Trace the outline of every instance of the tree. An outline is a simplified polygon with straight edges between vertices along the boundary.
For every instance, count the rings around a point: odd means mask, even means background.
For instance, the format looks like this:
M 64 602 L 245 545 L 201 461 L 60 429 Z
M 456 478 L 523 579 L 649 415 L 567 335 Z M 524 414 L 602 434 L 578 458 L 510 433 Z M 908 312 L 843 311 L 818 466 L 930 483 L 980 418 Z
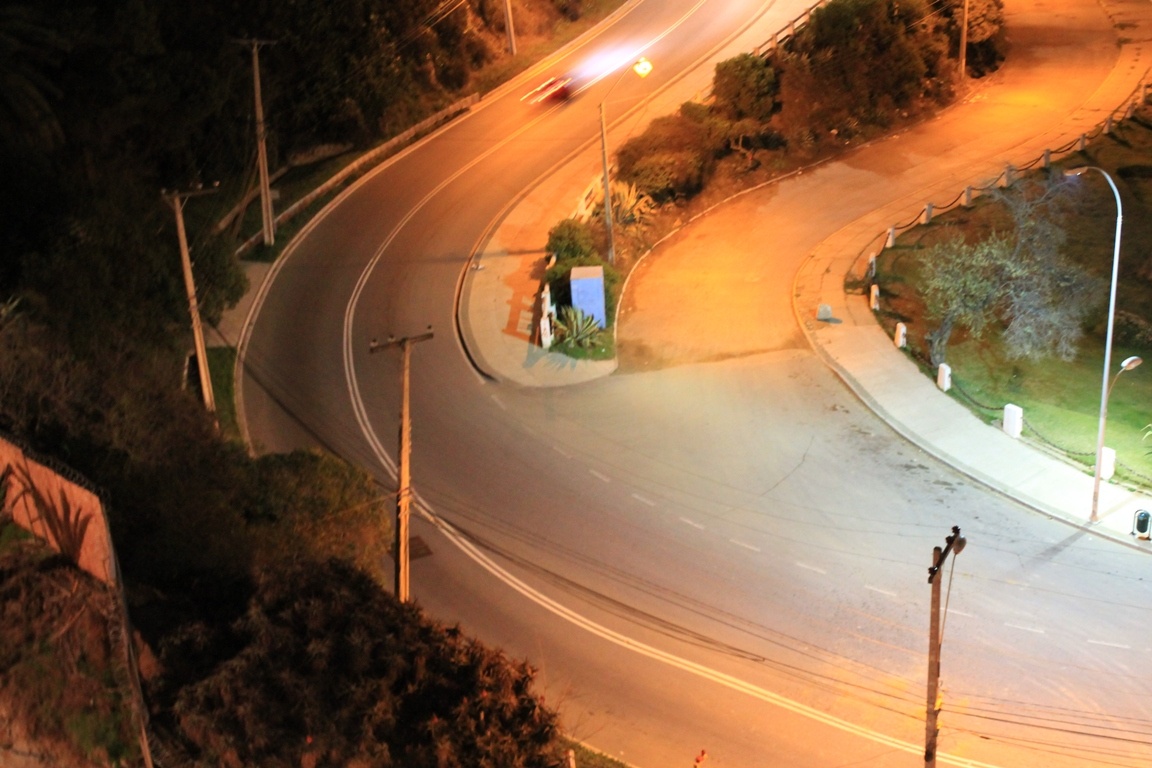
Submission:
M 400 603 L 358 570 L 336 561 L 275 567 L 260 574 L 245 611 L 227 626 L 189 625 L 173 635 L 161 652 L 166 674 L 156 698 L 173 701 L 163 716 L 181 752 L 199 755 L 202 764 L 280 766 L 318 765 L 437 766 L 444 768 L 548 768 L 562 761 L 557 717 L 533 692 L 534 670 L 465 636 L 457 627 L 445 627 L 428 620 L 412 603 Z
M 1098 281 L 1061 254 L 1066 234 L 1056 221 L 1065 201 L 1062 186 L 1054 182 L 1022 182 L 1009 193 L 997 193 L 998 201 L 1012 219 L 1011 234 L 995 232 L 985 240 L 970 244 L 954 237 L 931 248 L 924 258 L 921 292 L 929 315 L 935 318 L 939 325 L 927 335 L 931 364 L 938 365 L 945 361 L 947 343 L 956 325 L 963 325 L 976 337 L 996 318 L 1004 323 L 1004 343 L 1007 357 L 1037 359 L 1053 354 L 1065 360 L 1074 357 L 1085 319 L 1098 301 L 1099 292 L 1093 290 Z
M 750 118 L 760 122 L 767 122 L 778 109 L 779 84 L 775 70 L 765 58 L 749 53 L 745 53 L 716 64 L 713 80 L 713 92 L 716 110 L 727 119 L 735 121 Z
M 928 315 L 936 319 L 939 325 L 928 334 L 930 361 L 934 367 L 945 362 L 946 348 L 952 332 L 957 325 L 963 325 L 977 338 L 991 318 L 994 307 L 1002 300 L 1009 280 L 1011 243 L 999 234 L 971 245 L 956 237 L 936 245 L 924 256 L 921 291 Z

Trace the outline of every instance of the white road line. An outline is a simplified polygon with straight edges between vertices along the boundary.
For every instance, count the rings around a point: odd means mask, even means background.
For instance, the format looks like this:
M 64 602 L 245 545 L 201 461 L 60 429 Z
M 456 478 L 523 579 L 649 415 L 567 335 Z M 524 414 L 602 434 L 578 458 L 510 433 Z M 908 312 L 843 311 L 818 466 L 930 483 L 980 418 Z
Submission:
M 951 614 L 962 616 L 968 618 L 975 618 L 974 615 L 961 611 L 954 609 L 948 609 L 948 614 L 953 615 Z
M 704 525 L 697 523 L 685 517 L 680 517 L 681 521 L 698 529 L 702 531 L 705 527 Z
M 589 469 L 589 473 L 595 477 L 606 483 L 612 482 L 610 478 L 594 469 Z
M 735 539 L 729 539 L 730 543 L 732 543 L 740 547 L 756 552 L 761 552 L 761 549 L 751 544 L 746 543 Z
M 655 502 L 640 495 L 636 493 L 631 494 L 631 497 L 644 504 L 653 507 L 657 506 Z
M 826 575 L 827 571 L 821 568 L 797 561 L 795 564 L 799 567 L 803 569 L 809 570 L 821 574 Z
M 563 450 L 554 444 L 552 447 L 553 450 L 566 458 L 572 458 L 572 455 Z
M 789 711 L 817 722 L 914 756 L 923 755 L 923 744 L 904 741 L 836 717 L 730 675 L 648 645 L 595 622 L 533 589 L 496 564 L 491 558 L 461 536 L 447 523 L 424 511 L 435 525 L 461 550 L 496 577 L 528 599 L 596 636 L 639 654 Z M 939 752 L 935 756 L 939 763 L 967 768 L 996 768 L 991 764 L 965 757 Z
M 490 396 L 493 401 L 503 410 L 507 411 L 507 408 L 495 394 Z
M 1088 639 L 1086 642 L 1090 644 L 1126 650 L 1130 650 L 1131 646 L 1124 644 Z
M 888 596 L 893 597 L 897 597 L 897 593 L 870 585 L 865 585 L 865 589 L 879 593 Z
M 1038 634 L 1045 634 L 1045 630 L 1043 629 L 1012 624 L 1005 622 L 1004 626 L 1012 628 L 1030 632 Z

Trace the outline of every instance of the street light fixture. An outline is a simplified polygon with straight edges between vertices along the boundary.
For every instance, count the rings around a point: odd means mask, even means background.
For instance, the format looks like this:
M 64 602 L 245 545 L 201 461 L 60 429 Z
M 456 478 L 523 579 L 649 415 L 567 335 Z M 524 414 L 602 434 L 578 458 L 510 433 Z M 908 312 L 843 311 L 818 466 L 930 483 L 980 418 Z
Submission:
M 1063 171 L 1066 176 L 1079 176 L 1089 170 L 1095 171 L 1104 176 L 1114 194 L 1117 212 L 1115 229 L 1113 261 L 1111 279 L 1100 403 L 1092 501 L 1089 522 L 1094 523 L 1098 521 L 1099 490 L 1100 490 L 1108 397 L 1111 389 L 1111 358 L 1119 264 L 1123 215 L 1121 198 L 1113 179 L 1105 170 L 1095 166 L 1082 166 Z M 1139 358 L 1129 358 L 1122 365 L 1121 371 L 1129 370 L 1142 362 Z M 1128 365 L 1134 359 L 1138 362 Z
M 932 588 L 931 595 L 928 677 L 926 703 L 925 762 L 926 768 L 936 768 L 936 746 L 938 731 L 937 723 L 941 702 L 939 691 L 940 659 L 942 640 L 940 601 L 941 593 L 940 580 L 935 577 L 951 551 L 956 556 L 965 548 L 966 540 L 960 533 L 959 526 L 952 526 L 952 535 L 946 537 L 946 545 L 943 550 L 939 547 L 934 548 L 932 565 L 929 569 L 928 580 Z
M 613 222 L 608 157 L 605 106 L 608 97 L 627 71 L 627 69 L 611 86 L 599 105 L 603 172 L 604 202 L 604 211 L 608 242 L 608 264 L 614 264 L 615 256 Z M 641 57 L 633 63 L 631 70 L 642 78 L 651 73 L 653 66 L 647 58 Z

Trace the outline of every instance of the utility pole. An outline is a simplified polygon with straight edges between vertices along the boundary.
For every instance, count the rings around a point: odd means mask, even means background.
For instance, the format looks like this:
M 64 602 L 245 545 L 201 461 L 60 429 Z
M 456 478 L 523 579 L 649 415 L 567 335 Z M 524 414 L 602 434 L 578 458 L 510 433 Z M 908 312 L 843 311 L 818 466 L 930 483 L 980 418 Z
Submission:
M 399 446 L 399 471 L 396 510 L 395 565 L 395 595 L 400 602 L 408 602 L 410 598 L 409 579 L 409 523 L 411 492 L 410 487 L 410 462 L 411 440 L 410 405 L 410 356 L 412 344 L 433 338 L 432 328 L 428 325 L 428 330 L 423 334 L 396 339 L 390 336 L 387 342 L 381 344 L 374 339 L 370 342 L 369 350 L 372 354 L 380 349 L 399 347 L 402 354 L 402 392 Z
M 960 33 L 959 52 L 959 75 L 961 82 L 965 78 L 966 72 L 966 53 L 968 32 L 969 16 L 969 0 L 964 0 Z
M 162 191 L 162 197 L 175 213 L 177 231 L 183 270 L 184 281 L 188 299 L 198 365 L 201 389 L 206 409 L 215 416 L 216 410 L 213 392 L 207 360 L 206 347 L 203 334 L 183 216 L 183 208 L 187 198 L 214 193 L 217 189 L 199 189 L 185 192 L 174 192 Z
M 599 105 L 601 137 L 604 201 L 604 215 L 608 241 L 608 247 L 607 260 L 609 264 L 614 264 L 615 258 L 615 250 L 613 226 L 613 217 L 608 159 L 605 105 L 603 101 Z
M 235 41 L 241 44 L 251 46 L 252 65 L 254 80 L 254 89 L 255 111 L 258 157 L 257 156 L 259 178 L 262 218 L 262 231 L 263 245 L 269 246 L 275 243 L 275 222 L 271 195 L 266 146 L 266 130 L 263 111 L 260 78 L 260 72 L 258 52 L 261 45 L 273 45 L 274 41 L 254 39 L 248 39 Z
M 516 56 L 517 52 L 512 11 L 511 0 L 505 0 L 505 8 L 506 26 L 508 34 L 508 41 L 509 51 L 512 56 Z
M 924 759 L 926 768 L 936 768 L 936 747 L 938 732 L 937 720 L 942 703 L 939 688 L 941 640 L 940 607 L 941 586 L 937 574 L 952 549 L 958 555 L 963 549 L 967 541 L 962 537 L 958 526 L 952 526 L 952 535 L 946 537 L 946 545 L 943 550 L 939 546 L 933 549 L 933 564 L 929 569 L 928 581 L 931 586 L 931 599 L 928 672 L 927 679 L 925 750 Z

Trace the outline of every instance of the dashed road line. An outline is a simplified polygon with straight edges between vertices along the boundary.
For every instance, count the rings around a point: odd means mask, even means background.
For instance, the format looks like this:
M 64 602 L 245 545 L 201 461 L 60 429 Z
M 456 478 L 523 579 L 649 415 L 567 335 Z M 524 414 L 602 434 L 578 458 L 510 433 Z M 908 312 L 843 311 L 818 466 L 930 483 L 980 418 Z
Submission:
M 894 597 L 898 597 L 897 593 L 870 585 L 865 585 L 865 589 L 879 593 L 887 596 Z
M 612 482 L 610 478 L 594 469 L 589 469 L 589 473 L 595 477 L 606 483 Z
M 653 507 L 657 506 L 655 502 L 637 493 L 632 493 L 631 497 L 644 504 Z
M 700 530 L 704 530 L 705 526 L 687 518 L 681 516 L 680 519 L 683 522 Z
M 751 544 L 734 539 L 729 539 L 729 541 L 737 546 L 756 552 L 761 552 L 761 549 Z
M 948 608 L 948 615 L 957 615 L 962 616 L 968 618 L 975 618 L 974 615 L 961 611 L 954 609 Z
M 1030 627 L 1023 626 L 1005 622 L 1004 626 L 1011 628 L 1017 629 L 1034 633 L 1039 634 L 1045 634 L 1045 630 L 1040 628 Z
M 1089 639 L 1086 642 L 1090 644 L 1126 650 L 1130 650 L 1131 646 L 1124 644 L 1117 643 L 1106 641 L 1101 641 Z
M 797 561 L 795 564 L 799 567 L 803 569 L 809 570 L 823 575 L 827 575 L 827 571 L 821 568 Z
M 572 454 L 566 452 L 556 445 L 552 445 L 553 450 L 558 453 L 562 456 L 566 458 L 572 458 Z
M 501 400 L 497 396 L 493 394 L 494 395 L 490 395 L 491 399 L 503 410 L 507 411 L 507 406 L 501 402 Z

